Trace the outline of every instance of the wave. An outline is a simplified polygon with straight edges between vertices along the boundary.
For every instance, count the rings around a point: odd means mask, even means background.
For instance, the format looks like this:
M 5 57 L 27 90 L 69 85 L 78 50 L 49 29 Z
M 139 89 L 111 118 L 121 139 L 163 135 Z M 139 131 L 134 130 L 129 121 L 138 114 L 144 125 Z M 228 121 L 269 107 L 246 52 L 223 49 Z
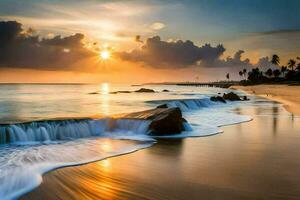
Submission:
M 52 170 L 64 167 L 81 165 L 105 159 L 111 157 L 122 155 L 134 152 L 151 146 L 154 142 L 144 142 L 130 143 L 119 140 L 114 141 L 103 138 L 96 139 L 81 139 L 60 143 L 54 143 L 46 145 L 15 146 L 7 145 L 4 148 L 0 149 L 0 155 L 5 154 L 5 156 L 0 156 L 0 194 L 1 200 L 5 200 L 18 199 L 21 195 L 25 194 L 40 185 L 42 181 L 42 175 Z
M 42 142 L 47 143 L 55 141 L 68 140 L 73 139 L 95 137 L 103 137 L 135 139 L 140 139 L 142 135 L 148 135 L 148 128 L 151 122 L 152 121 L 146 120 L 122 119 L 107 118 L 99 119 L 93 119 L 86 118 L 82 119 L 75 119 L 53 120 L 45 120 L 14 124 L 8 124 L 0 125 L 0 144 L 6 144 L 10 143 L 17 144 L 28 144 L 34 142 Z M 225 104 L 211 101 L 209 98 L 203 98 L 201 99 L 186 99 L 164 100 L 149 101 L 146 103 L 159 104 L 165 104 L 169 107 L 179 107 L 181 111 L 185 112 L 194 111 L 204 108 L 212 108 L 217 105 L 220 106 Z M 188 122 L 184 124 L 186 132 L 194 130 Z M 234 123 L 245 120 L 233 119 Z M 141 140 L 149 139 L 149 137 L 144 137 Z M 204 119 L 205 123 L 210 123 Z M 209 130 L 207 134 L 212 134 Z M 186 114 L 188 119 L 190 115 Z M 226 124 L 226 122 L 222 122 L 222 124 Z M 182 134 L 186 137 L 187 134 Z M 207 130 L 205 127 L 204 132 Z M 206 113 L 200 113 L 203 115 Z M 228 120 L 228 116 L 225 120 Z M 231 123 L 230 118 L 229 123 Z
M 148 103 L 157 105 L 161 104 L 165 104 L 169 107 L 178 107 L 182 110 L 181 111 L 185 112 L 193 110 L 201 109 L 202 108 L 206 108 L 217 105 L 221 105 L 224 103 L 214 102 L 212 101 L 208 98 L 204 98 L 200 99 L 179 99 L 165 100 L 161 100 L 147 101 Z
M 107 118 L 103 119 L 79 119 L 44 121 L 32 122 L 7 125 L 0 125 L 0 144 L 14 143 L 41 142 L 45 142 L 61 140 L 66 140 L 80 138 L 85 138 L 106 135 L 104 134 L 111 133 L 109 134 L 118 133 L 130 133 L 139 135 L 140 134 L 147 134 L 150 121 L 144 120 L 118 119 Z

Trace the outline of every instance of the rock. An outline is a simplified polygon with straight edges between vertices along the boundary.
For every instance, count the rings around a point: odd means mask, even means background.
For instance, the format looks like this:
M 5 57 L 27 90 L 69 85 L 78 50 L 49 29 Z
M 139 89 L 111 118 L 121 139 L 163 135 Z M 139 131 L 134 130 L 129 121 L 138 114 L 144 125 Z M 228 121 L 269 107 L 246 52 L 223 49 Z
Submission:
M 232 92 L 228 93 L 226 94 L 225 92 L 223 96 L 223 97 L 225 100 L 236 101 L 241 101 L 241 98 L 236 94 Z
M 131 91 L 118 91 L 118 93 L 131 93 Z
M 161 91 L 163 92 L 171 92 L 169 90 L 165 89 L 163 90 Z
M 156 92 L 152 89 L 142 88 L 140 89 L 135 91 L 135 92 L 146 93 L 152 93 Z
M 221 102 L 226 103 L 226 102 L 223 97 L 219 96 L 213 96 L 209 98 L 211 99 L 209 100 L 216 102 Z
M 114 94 L 123 93 L 131 93 L 131 91 L 113 91 L 115 92 L 110 92 L 110 94 Z
M 100 94 L 97 92 L 90 92 L 92 93 L 87 93 L 90 94 Z
M 167 104 L 163 104 L 156 107 L 157 108 L 168 108 Z
M 243 101 L 246 101 L 250 100 L 247 96 L 243 96 Z
M 116 116 L 116 118 L 121 119 L 125 119 L 146 120 L 150 120 L 149 131 L 151 135 L 157 135 L 155 136 L 164 135 L 177 134 L 181 133 L 184 129 L 183 123 L 187 121 L 182 117 L 182 115 L 181 110 L 177 107 L 173 108 L 157 108 L 140 112 L 138 112 L 126 114 Z
M 154 116 L 154 118 L 149 126 L 150 134 L 153 135 L 165 135 L 176 134 L 181 133 L 184 129 L 183 123 L 187 121 L 182 117 L 182 115 L 181 110 L 177 107 L 175 108 L 171 108 L 165 109 L 160 113 Z

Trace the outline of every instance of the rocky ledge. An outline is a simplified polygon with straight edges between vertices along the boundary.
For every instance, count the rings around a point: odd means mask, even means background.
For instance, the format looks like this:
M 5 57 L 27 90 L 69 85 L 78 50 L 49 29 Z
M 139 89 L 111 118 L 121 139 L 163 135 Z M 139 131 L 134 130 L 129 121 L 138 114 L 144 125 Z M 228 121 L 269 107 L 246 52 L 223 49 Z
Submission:
M 154 93 L 155 91 L 153 89 L 141 88 L 140 89 L 135 91 L 135 92 L 146 93 Z
M 220 102 L 226 103 L 226 100 L 233 101 L 245 101 L 249 100 L 247 96 L 240 96 L 232 92 L 228 92 L 230 93 L 224 93 L 223 96 L 212 96 L 210 99 L 211 101 Z
M 157 108 L 149 110 L 127 114 L 117 116 L 117 118 L 128 119 L 146 120 L 150 120 L 151 122 L 149 126 L 149 130 L 151 135 L 164 135 L 177 134 L 181 133 L 184 129 L 184 125 L 182 124 L 187 121 L 182 117 L 182 113 L 180 109 L 177 107 L 173 108 Z

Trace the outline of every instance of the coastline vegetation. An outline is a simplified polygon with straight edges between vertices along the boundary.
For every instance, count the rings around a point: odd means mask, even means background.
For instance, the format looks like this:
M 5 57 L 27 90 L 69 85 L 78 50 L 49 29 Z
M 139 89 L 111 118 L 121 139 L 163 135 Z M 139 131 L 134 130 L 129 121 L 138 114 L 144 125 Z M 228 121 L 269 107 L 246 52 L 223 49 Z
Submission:
M 251 71 L 247 72 L 247 69 L 243 69 L 242 71 L 239 71 L 239 75 L 240 75 L 242 79 L 239 83 L 243 85 L 268 84 L 299 84 L 300 82 L 300 56 L 295 59 L 290 59 L 286 65 L 281 65 L 280 67 L 280 59 L 278 55 L 274 54 L 272 57 L 271 61 L 270 61 L 274 68 L 269 68 L 265 71 L 261 70 L 259 67 L 255 68 L 254 67 Z M 226 76 L 227 77 L 228 73 Z

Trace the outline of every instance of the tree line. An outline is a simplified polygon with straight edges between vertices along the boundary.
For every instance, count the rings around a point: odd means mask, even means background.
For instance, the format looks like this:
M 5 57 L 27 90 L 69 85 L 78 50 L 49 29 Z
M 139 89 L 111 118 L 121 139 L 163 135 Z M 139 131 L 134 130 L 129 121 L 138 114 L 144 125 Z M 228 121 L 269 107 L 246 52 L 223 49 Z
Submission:
M 280 65 L 280 58 L 278 55 L 274 54 L 270 62 L 277 68 L 274 69 L 270 68 L 265 71 L 262 70 L 257 67 L 258 68 L 254 68 L 250 71 L 246 71 L 248 70 L 246 68 L 238 72 L 239 76 L 242 78 L 241 83 L 242 84 L 252 84 L 269 83 L 290 82 L 300 82 L 300 56 L 295 59 L 290 59 L 287 63 L 286 65 Z M 228 72 L 225 77 L 229 80 L 230 76 Z

